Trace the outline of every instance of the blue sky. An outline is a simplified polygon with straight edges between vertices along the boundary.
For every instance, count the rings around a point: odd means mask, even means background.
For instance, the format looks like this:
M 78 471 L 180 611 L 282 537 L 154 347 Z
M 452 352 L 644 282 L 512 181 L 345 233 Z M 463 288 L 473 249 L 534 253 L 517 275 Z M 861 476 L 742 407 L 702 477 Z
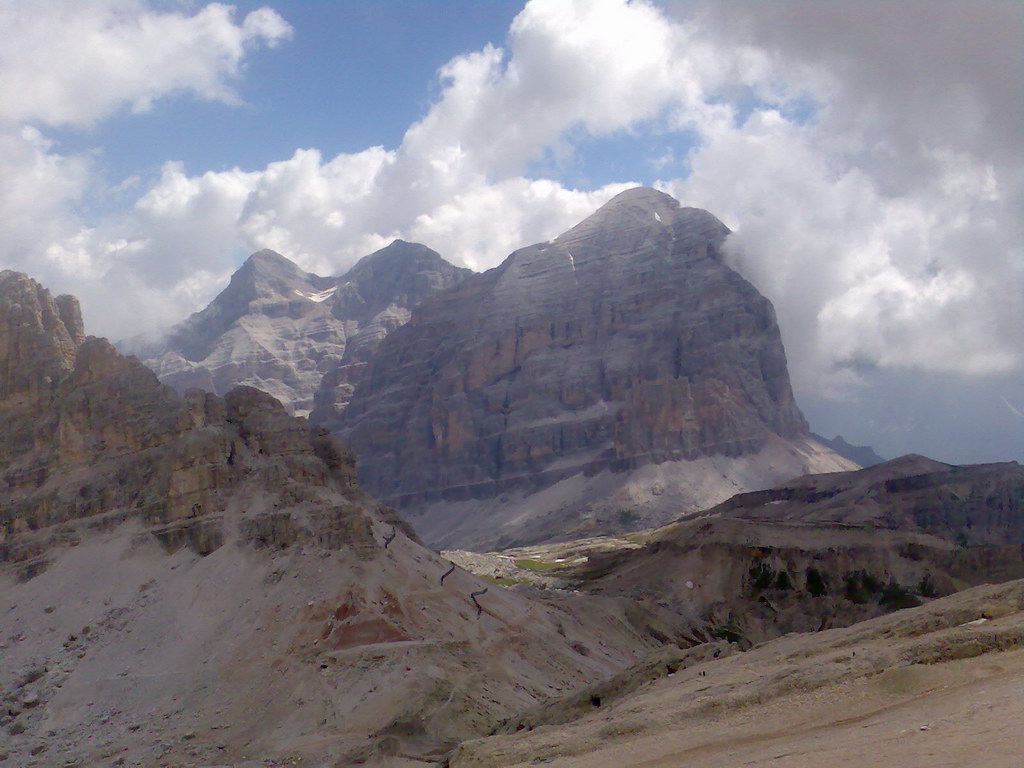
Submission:
M 227 7 L 236 24 L 255 12 L 270 9 L 289 27 L 281 42 L 248 53 L 231 83 L 232 99 L 197 98 L 189 89 L 171 90 L 141 111 L 126 103 L 94 123 L 50 126 L 45 134 L 61 155 L 92 157 L 93 182 L 78 202 L 77 213 L 84 224 L 95 226 L 131 203 L 140 188 L 156 186 L 167 161 L 178 163 L 186 177 L 234 170 L 257 171 L 302 149 L 313 149 L 325 160 L 379 146 L 391 151 L 398 149 L 408 128 L 427 115 L 446 90 L 439 71 L 448 61 L 506 44 L 510 25 L 523 8 L 522 2 L 305 2 L 295 1 L 276 5 L 242 1 Z M 540 142 L 518 169 L 529 179 L 552 179 L 569 188 L 592 189 L 623 183 L 653 184 L 667 172 L 685 176 L 688 152 L 699 139 L 692 130 L 666 128 L 663 111 L 646 119 L 628 120 L 611 130 L 592 131 L 584 124 L 566 123 L 557 146 Z M 519 242 L 508 241 L 484 258 L 462 257 L 471 266 L 480 268 Z M 194 10 L 203 4 L 164 2 L 153 7 L 168 13 Z M 237 266 L 253 246 L 241 242 L 233 250 L 233 263 Z M 756 101 L 745 95 L 738 115 L 747 116 Z M 301 261 L 304 254 L 288 253 Z
M 64 127 L 48 133 L 63 153 L 98 153 L 99 170 L 111 188 L 134 176 L 155 180 L 167 159 L 181 161 L 188 175 L 237 168 L 253 171 L 292 154 L 296 148 L 316 148 L 328 157 L 381 145 L 390 150 L 399 146 L 406 129 L 426 114 L 440 93 L 438 70 L 453 57 L 481 49 L 489 43 L 500 47 L 523 3 L 504 0 L 397 0 L 346 2 L 322 0 L 293 0 L 271 5 L 292 28 L 289 41 L 246 57 L 243 76 L 235 85 L 238 103 L 200 100 L 187 93 L 167 95 L 142 114 L 123 107 L 97 125 Z M 592 136 L 585 130 L 576 131 L 571 157 L 548 154 L 527 166 L 530 176 L 556 177 L 565 184 L 592 188 L 627 179 L 650 185 L 667 170 L 685 170 L 686 155 L 695 137 L 684 132 L 665 132 L 640 125 L 609 135 Z M 99 218 L 124 201 L 117 197 L 94 199 L 85 211 Z M 267 6 L 266 2 L 233 2 L 235 19 Z M 748 114 L 757 101 L 748 98 L 740 114 Z
M 358 151 L 374 144 L 397 147 L 406 128 L 426 112 L 437 93 L 436 71 L 454 55 L 481 48 L 488 42 L 500 44 L 521 2 L 346 2 L 292 0 L 273 6 L 294 30 L 290 41 L 246 58 L 244 76 L 236 86 L 241 105 L 198 100 L 189 94 L 173 95 L 158 102 L 150 112 L 136 115 L 123 108 L 92 130 L 64 129 L 55 135 L 65 151 L 99 148 L 104 154 L 104 166 L 114 180 L 139 173 L 155 173 L 166 159 L 181 159 L 189 173 L 232 168 L 254 169 L 291 154 L 298 147 L 317 147 L 327 155 Z M 267 3 L 233 2 L 237 19 Z
M 1023 5 L 1009 0 L 881 3 L 717 0 L 537 0 L 525 2 L 238 2 L 231 6 L 199 0 L 0 0 L 0 267 L 25 270 L 53 289 L 79 295 L 91 330 L 115 338 L 166 327 L 209 302 L 247 253 L 269 246 L 320 274 L 340 274 L 357 259 L 399 237 L 426 243 L 455 263 L 485 270 L 519 246 L 555 237 L 629 184 L 649 184 L 714 213 L 731 227 L 728 261 L 775 303 L 797 394 L 820 432 L 838 431 L 890 454 L 913 450 L 960 461 L 1024 454 L 1024 304 Z M 978 414 L 970 431 L 949 405 Z

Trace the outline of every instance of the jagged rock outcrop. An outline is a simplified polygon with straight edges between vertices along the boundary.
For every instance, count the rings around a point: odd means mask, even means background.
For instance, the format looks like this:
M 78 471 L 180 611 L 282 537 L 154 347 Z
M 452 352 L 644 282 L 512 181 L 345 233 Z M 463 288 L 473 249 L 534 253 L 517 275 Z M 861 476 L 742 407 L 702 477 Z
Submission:
M 341 278 L 309 274 L 275 251 L 265 250 L 253 254 L 232 277 L 228 287 L 205 308 L 177 326 L 160 343 L 126 342 L 124 348 L 137 354 L 167 384 L 182 392 L 194 387 L 222 395 L 238 384 L 250 385 L 272 394 L 297 415 L 308 415 L 325 374 L 330 375 L 329 383 L 316 398 L 321 421 L 330 422 L 345 405 L 368 357 L 388 332 L 408 320 L 409 310 L 433 292 L 455 285 L 470 272 L 453 266 L 428 247 L 399 240 L 361 260 Z
M 708 211 L 682 207 L 668 195 L 640 187 L 620 194 L 588 219 L 554 240 L 514 251 L 503 264 L 423 303 L 409 322 L 386 339 L 371 362 L 364 383 L 341 418 L 341 431 L 358 451 L 362 481 L 378 496 L 413 511 L 413 520 L 432 541 L 456 546 L 496 544 L 496 538 L 460 539 L 458 522 L 433 527 L 434 513 L 414 514 L 429 503 L 489 499 L 539 490 L 576 475 L 612 472 L 622 477 L 639 468 L 670 462 L 691 462 L 714 456 L 732 459 L 754 456 L 777 441 L 809 441 L 807 425 L 793 399 L 778 327 L 770 302 L 721 260 L 721 246 L 729 230 Z M 763 460 L 764 472 L 747 472 L 769 485 L 790 473 L 853 467 L 821 447 L 802 444 L 792 461 Z M 718 496 L 689 500 L 689 504 L 715 502 L 750 486 L 743 483 Z M 655 503 L 638 512 L 637 522 L 655 522 Z M 826 457 L 825 466 L 809 461 L 815 452 Z M 533 537 L 542 538 L 552 527 L 539 526 Z M 523 517 L 526 502 L 507 519 Z
M 74 300 L 54 297 L 25 275 L 0 272 L 0 654 L 0 760 L 19 765 L 206 764 L 301 761 L 313 765 L 350 765 L 401 754 L 420 762 L 439 761 L 458 740 L 490 731 L 502 719 L 561 690 L 614 673 L 662 642 L 616 601 L 584 601 L 569 595 L 540 599 L 499 589 L 461 570 L 420 545 L 398 518 L 358 489 L 352 453 L 325 431 L 287 413 L 276 399 L 252 387 L 237 387 L 222 397 L 194 390 L 181 397 L 134 358 L 121 356 L 106 340 L 83 336 Z
M 235 388 L 224 399 L 194 390 L 182 399 L 134 358 L 122 356 L 106 339 L 84 338 L 78 304 L 72 297 L 54 297 L 24 274 L 0 272 L 0 364 L 7 373 L 0 388 L 0 485 L 4 489 L 0 511 L 0 560 L 17 563 L 29 576 L 44 567 L 50 539 L 73 538 L 82 523 L 85 527 L 137 518 L 163 542 L 191 542 L 207 554 L 223 539 L 221 518 L 236 492 L 259 477 L 263 503 L 292 504 L 320 488 L 343 494 L 356 486 L 353 456 L 322 433 L 311 437 L 308 428 L 285 412 L 274 398 L 250 387 Z
M 0 321 L 0 400 L 25 407 L 38 403 L 46 388 L 72 368 L 77 347 L 81 343 L 84 333 L 77 300 L 70 296 L 51 297 L 47 291 L 31 281 L 25 280 L 20 273 L 5 270 L 0 272 L 0 295 L 5 296 L 6 306 Z

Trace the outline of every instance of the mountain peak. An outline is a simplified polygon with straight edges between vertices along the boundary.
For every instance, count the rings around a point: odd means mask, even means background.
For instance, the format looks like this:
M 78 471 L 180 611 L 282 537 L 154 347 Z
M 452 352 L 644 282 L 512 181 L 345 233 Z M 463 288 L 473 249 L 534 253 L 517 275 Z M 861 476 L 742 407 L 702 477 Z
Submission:
M 239 269 L 237 273 L 248 274 L 253 274 L 267 277 L 292 280 L 297 279 L 307 282 L 312 282 L 309 277 L 315 277 L 301 269 L 298 264 L 277 252 L 270 249 L 263 249 L 250 255 Z
M 680 202 L 668 194 L 650 187 L 639 186 L 628 189 L 613 196 L 603 207 L 608 207 L 626 205 L 634 205 L 648 207 L 658 205 L 664 205 L 676 208 L 680 206 Z
M 232 292 L 232 287 L 249 301 L 281 296 L 290 297 L 294 290 L 309 292 L 322 290 L 337 283 L 337 278 L 324 277 L 304 271 L 297 263 L 275 251 L 268 249 L 263 249 L 250 255 L 238 270 L 232 276 L 229 286 L 215 301 Z
M 250 255 L 247 260 L 257 263 L 268 262 L 285 262 L 293 264 L 291 260 L 274 250 L 265 248 L 255 252 Z
M 412 273 L 439 269 L 460 271 L 450 264 L 434 250 L 423 244 L 397 239 L 385 247 L 360 259 L 342 278 L 343 282 L 351 281 L 360 283 L 369 278 L 375 280 L 387 279 L 390 273 Z
M 542 512 L 525 499 L 560 482 L 607 472 L 608 487 L 645 466 L 722 457 L 756 463 L 759 483 L 800 472 L 805 459 L 794 459 L 785 471 L 771 455 L 777 446 L 805 440 L 808 426 L 794 402 L 778 327 L 770 303 L 717 256 L 728 229 L 707 211 L 683 207 L 670 196 L 646 187 L 622 192 L 578 226 L 552 241 L 517 249 L 499 267 L 472 278 L 463 287 L 417 307 L 410 322 L 382 342 L 338 424 L 357 451 L 366 487 L 389 504 L 441 511 L 446 502 L 489 498 L 487 515 L 425 512 L 418 518 L 427 537 L 440 545 L 494 546 L 540 539 L 557 529 L 587 535 L 614 518 L 616 499 L 588 518 L 565 518 L 565 508 L 553 507 Z M 643 522 L 656 525 L 685 505 L 703 506 L 722 492 L 708 488 L 695 494 L 685 480 L 670 494 L 650 494 Z M 820 455 L 846 469 L 851 465 L 823 449 Z M 732 490 L 742 481 L 738 473 L 726 482 Z
M 665 225 L 670 225 L 680 207 L 679 202 L 671 196 L 648 187 L 636 187 L 617 194 L 582 222 L 558 238 L 559 241 L 579 231 L 589 231 L 595 229 L 635 224 L 641 220 L 646 225 L 653 221 Z
M 309 412 L 325 373 L 344 367 L 323 399 L 327 414 L 344 407 L 361 365 L 381 338 L 407 320 L 410 308 L 435 292 L 460 282 L 470 272 L 454 267 L 424 245 L 398 240 L 361 260 L 342 277 L 323 277 L 306 272 L 287 257 L 267 248 L 256 252 L 232 275 L 229 283 L 207 307 L 174 328 L 163 342 L 139 350 L 140 355 L 158 374 L 161 380 L 182 392 L 194 386 L 224 394 L 237 384 L 253 385 L 273 395 L 300 416 Z
M 70 296 L 53 297 L 48 290 L 25 274 L 4 269 L 0 274 L 0 350 L 4 353 L 0 359 L 0 400 L 13 397 L 25 403 L 33 403 L 47 386 L 73 367 L 76 353 L 84 338 L 81 314 L 77 300 Z
M 604 241 L 610 236 L 624 249 L 634 248 L 638 237 L 664 237 L 669 233 L 675 244 L 672 250 L 690 250 L 696 246 L 707 255 L 716 257 L 718 246 L 730 231 L 718 218 L 704 209 L 683 206 L 672 196 L 649 187 L 636 187 L 617 194 L 589 217 L 554 240 L 558 245 L 573 246 L 586 242 Z M 616 250 L 615 243 L 605 242 L 605 246 Z
M 345 291 L 338 297 L 345 296 L 350 308 L 362 307 L 361 314 L 371 310 L 375 314 L 391 303 L 411 306 L 417 304 L 428 295 L 459 282 L 470 274 L 470 270 L 456 267 L 448 262 L 435 251 L 425 245 L 396 239 L 389 245 L 360 259 L 340 280 Z

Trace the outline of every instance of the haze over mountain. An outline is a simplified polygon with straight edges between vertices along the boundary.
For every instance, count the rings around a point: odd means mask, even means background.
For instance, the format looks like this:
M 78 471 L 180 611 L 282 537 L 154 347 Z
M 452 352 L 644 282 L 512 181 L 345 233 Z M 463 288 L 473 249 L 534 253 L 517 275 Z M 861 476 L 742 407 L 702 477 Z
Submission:
M 427 540 L 447 546 L 492 546 L 655 523 L 722 500 L 737 491 L 763 487 L 795 474 L 852 468 L 852 464 L 813 440 L 792 395 L 777 323 L 770 303 L 722 261 L 721 246 L 729 230 L 705 210 L 680 207 L 676 200 L 652 189 L 638 188 L 623 192 L 573 229 L 553 240 L 515 251 L 503 264 L 421 304 L 407 324 L 388 336 L 372 359 L 366 378 L 340 419 L 341 433 L 358 452 L 361 478 L 372 494 L 404 508 Z
M 307 415 L 313 408 L 316 395 L 322 421 L 329 421 L 347 402 L 369 356 L 387 333 L 408 320 L 410 309 L 432 293 L 457 284 L 471 272 L 454 267 L 426 246 L 398 241 L 362 259 L 341 278 L 323 277 L 302 271 L 296 264 L 270 249 L 252 254 L 210 305 L 173 328 L 160 343 L 150 344 L 138 340 L 121 346 L 136 353 L 167 384 L 182 392 L 195 386 L 222 395 L 238 384 L 252 385 L 276 397 L 295 415 Z M 317 395 L 325 374 L 330 374 L 324 390 Z
M 1024 459 L 1024 216 L 1024 110 L 1019 109 L 1024 57 L 1024 14 L 1013 0 L 923 2 L 667 0 L 449 0 L 442 5 L 401 0 L 381 4 L 158 2 L 154 0 L 33 0 L 22 13 L 0 14 L 0 167 L 1 266 L 30 272 L 57 290 L 76 294 L 92 327 L 115 340 L 169 326 L 208 304 L 247 254 L 270 247 L 314 274 L 341 274 L 359 258 L 399 238 L 429 244 L 454 264 L 480 270 L 495 266 L 516 247 L 553 238 L 627 187 L 644 183 L 714 212 L 731 230 L 729 260 L 777 309 L 793 388 L 814 429 L 896 456 L 913 451 L 956 463 Z
M 863 467 L 871 467 L 886 460 L 877 454 L 871 446 L 853 445 L 846 441 L 842 435 L 838 435 L 830 440 L 818 434 L 811 432 L 813 438 L 845 458 Z

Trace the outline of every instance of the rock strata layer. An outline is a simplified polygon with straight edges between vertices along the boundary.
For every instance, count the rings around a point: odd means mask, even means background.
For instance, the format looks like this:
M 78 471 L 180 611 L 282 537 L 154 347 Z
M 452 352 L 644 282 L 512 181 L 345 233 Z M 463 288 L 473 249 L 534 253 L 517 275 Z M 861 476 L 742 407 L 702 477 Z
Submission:
M 3 493 L 0 509 L 0 561 L 16 563 L 26 576 L 44 569 L 51 542 L 75 539 L 85 529 L 137 519 L 172 550 L 186 543 L 205 555 L 219 547 L 224 538 L 222 517 L 244 487 L 258 486 L 261 495 L 246 526 L 254 532 L 259 527 L 257 506 L 268 510 L 322 492 L 345 496 L 356 488 L 354 456 L 322 430 L 313 435 L 302 422 L 288 415 L 272 397 L 251 387 L 235 388 L 224 399 L 196 390 L 183 397 L 158 382 L 152 372 L 134 358 L 122 356 L 107 340 L 85 336 L 76 300 L 66 296 L 55 298 L 28 277 L 8 271 L 0 274 L 0 365 L 6 373 L 0 387 L 0 477 Z M 355 506 L 346 512 L 331 506 L 307 534 L 330 536 L 319 524 L 351 528 L 353 545 L 369 524 Z M 335 523 L 325 522 L 336 512 Z
M 418 244 L 398 241 L 362 259 L 342 277 L 323 277 L 306 272 L 281 255 L 267 249 L 252 255 L 232 277 L 228 287 L 205 308 L 177 326 L 159 343 L 126 342 L 124 348 L 137 354 L 167 384 L 182 392 L 194 387 L 222 395 L 236 385 L 249 385 L 270 393 L 297 415 L 308 415 L 316 402 L 320 421 L 329 422 L 344 408 L 371 352 L 391 330 L 407 321 L 410 310 L 431 293 L 458 284 L 470 271 L 454 267 L 429 248 Z M 329 378 L 319 393 L 325 374 Z
M 775 314 L 768 300 L 722 260 L 722 244 L 729 230 L 708 211 L 684 207 L 666 194 L 640 187 L 620 194 L 588 219 L 556 239 L 516 251 L 498 267 L 435 296 L 414 311 L 411 321 L 388 337 L 373 358 L 363 384 L 341 418 L 341 430 L 359 454 L 361 479 L 373 493 L 402 507 L 496 497 L 541 489 L 580 473 L 627 472 L 648 465 L 713 456 L 742 457 L 758 453 L 774 439 L 807 439 L 808 427 L 794 401 Z

